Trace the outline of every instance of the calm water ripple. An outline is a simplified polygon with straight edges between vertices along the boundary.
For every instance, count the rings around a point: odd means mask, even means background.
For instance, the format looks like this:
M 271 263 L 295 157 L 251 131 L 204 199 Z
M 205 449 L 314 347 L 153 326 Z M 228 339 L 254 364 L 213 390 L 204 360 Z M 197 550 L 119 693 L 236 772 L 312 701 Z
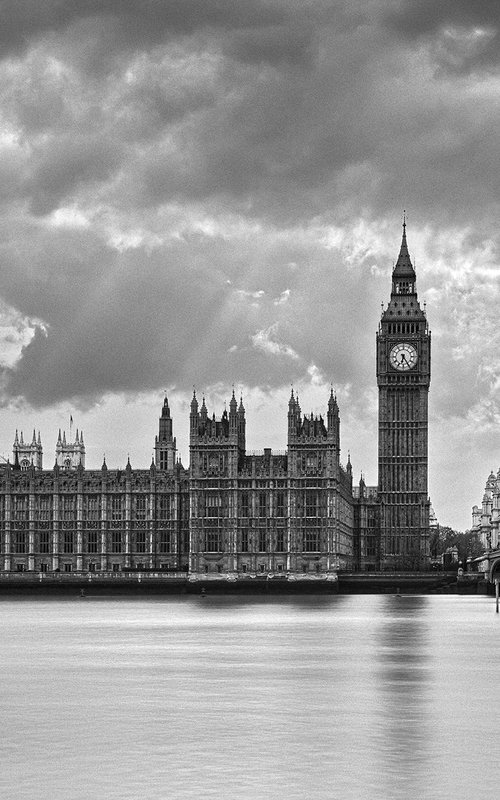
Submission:
M 1 744 L 0 797 L 10 800 L 95 800 L 163 799 L 272 800 L 432 800 L 493 794 L 498 782 L 494 765 L 499 684 L 500 622 L 491 599 L 481 597 L 377 596 L 250 598 L 208 597 L 204 598 L 25 600 L 0 600 L 0 672 Z

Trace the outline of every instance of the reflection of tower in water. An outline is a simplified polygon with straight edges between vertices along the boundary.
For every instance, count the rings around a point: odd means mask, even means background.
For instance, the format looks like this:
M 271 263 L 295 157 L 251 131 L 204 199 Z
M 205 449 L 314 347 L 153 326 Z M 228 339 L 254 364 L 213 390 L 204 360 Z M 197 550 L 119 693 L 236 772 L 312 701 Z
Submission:
M 373 757 L 379 760 L 378 770 L 381 782 L 386 782 L 385 793 L 386 798 L 420 798 L 429 796 L 427 764 L 430 756 L 430 740 L 432 733 L 428 627 L 425 618 L 426 597 L 418 596 L 386 597 L 386 615 L 379 632 L 376 673 L 379 677 L 380 723 L 381 727 L 373 744 Z

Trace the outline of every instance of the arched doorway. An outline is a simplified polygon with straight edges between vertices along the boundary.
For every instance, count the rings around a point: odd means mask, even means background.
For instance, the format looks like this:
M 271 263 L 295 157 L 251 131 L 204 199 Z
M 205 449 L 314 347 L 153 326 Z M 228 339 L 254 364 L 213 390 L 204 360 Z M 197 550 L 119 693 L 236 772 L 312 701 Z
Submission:
M 490 583 L 494 583 L 496 579 L 500 581 L 500 556 L 492 561 L 490 568 L 489 579 Z

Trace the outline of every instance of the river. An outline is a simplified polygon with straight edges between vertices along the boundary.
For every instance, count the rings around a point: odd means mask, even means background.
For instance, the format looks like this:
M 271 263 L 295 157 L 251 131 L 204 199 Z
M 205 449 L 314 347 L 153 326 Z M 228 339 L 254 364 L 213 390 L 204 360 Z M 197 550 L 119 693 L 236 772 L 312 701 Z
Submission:
M 500 706 L 500 620 L 491 597 L 352 595 L 331 597 L 214 597 L 23 599 L 0 599 L 0 796 L 6 800 L 110 800 L 155 799 L 280 800 L 433 800 L 496 795 L 497 710 Z

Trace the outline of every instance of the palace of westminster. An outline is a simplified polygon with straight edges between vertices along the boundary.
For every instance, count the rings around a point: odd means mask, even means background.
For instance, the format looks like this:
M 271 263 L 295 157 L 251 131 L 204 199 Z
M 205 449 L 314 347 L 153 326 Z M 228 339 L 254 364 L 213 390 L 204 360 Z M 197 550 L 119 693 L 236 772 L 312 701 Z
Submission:
M 304 416 L 293 390 L 289 401 L 286 455 L 275 455 L 268 448 L 258 455 L 248 455 L 245 444 L 245 408 L 233 395 L 220 418 L 210 415 L 204 401 L 193 395 L 190 412 L 190 465 L 186 470 L 179 461 L 167 397 L 161 411 L 154 458 L 149 469 L 109 469 L 104 461 L 100 470 L 86 470 L 84 436 L 77 431 L 74 442 L 59 434 L 54 468 L 43 470 L 40 434 L 29 442 L 16 433 L 12 461 L 0 466 L 0 510 L 1 570 L 19 572 L 101 572 L 144 571 L 186 572 L 191 576 L 238 578 L 262 574 L 294 577 L 333 576 L 340 570 L 424 570 L 429 562 L 429 504 L 427 480 L 428 394 L 430 379 L 430 331 L 417 295 L 415 272 L 407 249 L 405 223 L 399 256 L 393 270 L 390 300 L 382 314 L 376 340 L 376 368 L 379 391 L 378 445 L 379 449 L 378 486 L 353 485 L 352 466 L 340 463 L 340 413 L 333 390 L 327 400 L 325 416 Z

